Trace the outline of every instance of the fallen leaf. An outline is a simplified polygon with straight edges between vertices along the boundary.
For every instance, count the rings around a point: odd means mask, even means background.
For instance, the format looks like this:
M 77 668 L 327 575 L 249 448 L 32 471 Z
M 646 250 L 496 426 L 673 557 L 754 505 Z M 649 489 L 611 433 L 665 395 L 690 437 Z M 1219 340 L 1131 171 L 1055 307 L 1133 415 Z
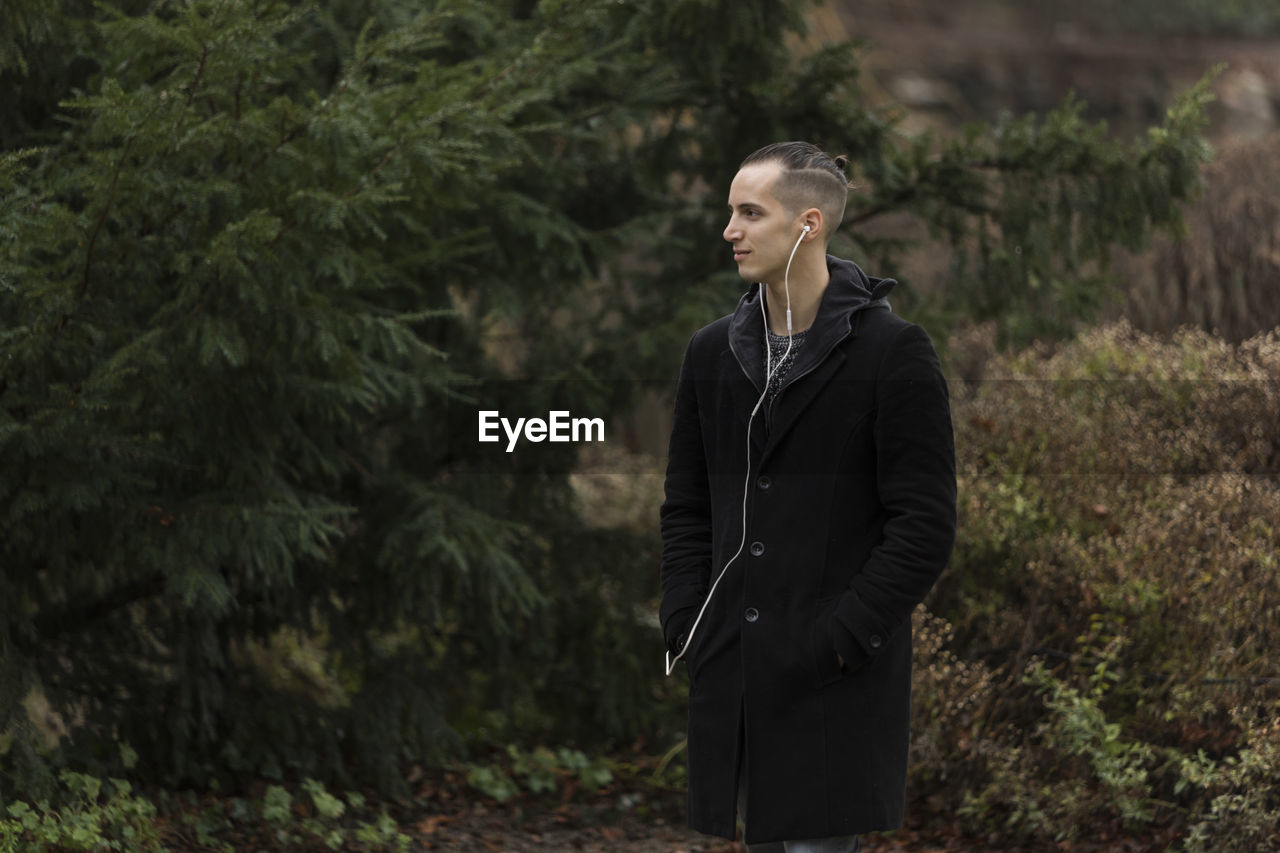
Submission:
M 436 833 L 441 827 L 449 822 L 453 818 L 443 815 L 432 815 L 423 820 L 419 821 L 416 825 L 418 832 L 424 835 L 430 835 Z

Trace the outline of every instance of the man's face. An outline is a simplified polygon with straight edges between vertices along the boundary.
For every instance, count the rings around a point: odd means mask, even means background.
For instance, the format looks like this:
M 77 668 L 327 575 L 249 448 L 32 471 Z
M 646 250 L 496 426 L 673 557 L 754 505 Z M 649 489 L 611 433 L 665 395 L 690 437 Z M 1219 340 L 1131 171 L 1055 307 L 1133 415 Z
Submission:
M 781 165 L 775 162 L 750 165 L 740 170 L 732 182 L 729 194 L 730 220 L 723 233 L 724 239 L 732 245 L 734 259 L 738 266 L 740 277 L 749 282 L 782 283 L 786 264 L 802 228 L 799 215 L 788 211 L 774 196 L 772 188 L 782 171 Z

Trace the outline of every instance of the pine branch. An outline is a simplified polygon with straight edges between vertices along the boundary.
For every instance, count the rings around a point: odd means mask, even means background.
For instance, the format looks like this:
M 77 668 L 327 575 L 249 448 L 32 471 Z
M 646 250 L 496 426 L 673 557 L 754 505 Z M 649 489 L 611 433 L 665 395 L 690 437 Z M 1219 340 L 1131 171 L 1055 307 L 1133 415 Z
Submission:
M 286 144 L 304 135 L 309 123 L 319 116 L 323 115 L 331 103 L 348 91 L 354 72 L 360 70 L 367 60 L 361 60 L 353 66 L 352 71 L 344 76 L 339 86 L 327 97 L 321 102 L 320 107 L 306 122 L 301 122 L 282 137 L 270 150 L 265 152 L 254 162 L 240 171 L 234 179 L 234 183 L 243 183 L 245 178 L 252 172 L 259 168 Z M 236 116 L 239 120 L 239 99 L 240 89 L 236 91 Z
M 174 129 L 173 136 L 175 140 L 179 139 L 189 113 L 189 109 L 194 102 L 204 75 L 209 55 L 209 47 L 207 43 L 202 45 L 201 53 L 196 72 L 190 85 L 185 104 L 185 108 L 179 115 L 177 124 Z
M 300 123 L 280 138 L 272 148 L 265 152 L 255 161 L 242 169 L 233 180 L 239 184 L 243 184 L 247 176 L 259 168 L 285 145 L 291 142 L 305 134 L 307 123 Z
M 138 136 L 134 134 L 128 140 L 114 168 L 112 178 L 107 197 L 102 210 L 97 218 L 87 246 L 81 286 L 78 295 L 80 300 L 85 299 L 88 293 L 89 285 L 89 275 L 96 244 L 98 237 L 108 215 L 115 198 L 118 187 L 121 171 Z M 64 315 L 63 320 L 63 325 L 68 318 Z

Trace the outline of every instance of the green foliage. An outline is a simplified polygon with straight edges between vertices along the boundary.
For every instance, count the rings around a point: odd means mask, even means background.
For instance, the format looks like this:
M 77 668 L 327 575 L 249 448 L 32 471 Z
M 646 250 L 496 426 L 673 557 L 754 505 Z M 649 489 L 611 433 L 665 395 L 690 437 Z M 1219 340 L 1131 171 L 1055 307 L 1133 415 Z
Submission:
M 1120 724 L 1110 721 L 1099 703 L 1106 688 L 1101 674 L 1090 678 L 1086 692 L 1062 683 L 1038 663 L 1030 667 L 1025 682 L 1044 694 L 1049 719 L 1038 725 L 1031 738 L 1044 740 L 1042 744 L 1032 742 L 1003 749 L 991 761 L 989 778 L 981 789 L 967 794 L 959 813 L 967 817 L 998 818 L 1003 831 L 1015 836 L 1048 838 L 1057 841 L 1073 841 L 1097 827 L 1105 816 L 1117 813 L 1129 831 L 1140 829 L 1151 820 L 1153 812 L 1147 767 L 1154 751 L 1147 745 L 1123 737 Z M 1047 755 L 1053 759 L 1052 767 L 1040 764 Z
M 300 845 L 323 844 L 326 848 L 371 851 L 407 851 L 411 840 L 384 810 L 370 815 L 364 796 L 351 791 L 340 799 L 315 780 L 307 779 L 301 785 L 309 805 L 297 802 L 285 787 L 269 785 L 256 809 L 244 800 L 233 800 L 228 807 L 217 800 L 203 808 L 178 812 L 181 821 L 191 828 L 202 848 L 221 850 L 239 849 L 232 841 L 251 837 L 275 845 L 274 849 L 295 849 Z M 129 853 L 165 850 L 161 842 L 162 820 L 174 817 L 118 779 L 103 780 L 63 770 L 54 800 L 8 802 L 0 816 L 0 850 L 4 853 L 34 853 L 47 850 L 123 851 Z M 269 834 L 263 837 L 258 822 L 259 816 Z
M 358 792 L 346 792 L 344 800 L 327 791 L 324 784 L 309 778 L 302 781 L 301 788 L 309 803 L 297 802 L 285 787 L 276 785 L 267 786 L 257 812 L 270 829 L 275 843 L 282 849 L 292 849 L 300 845 L 321 844 L 330 849 L 349 847 L 361 850 L 408 850 L 411 840 L 383 810 L 373 821 L 359 820 L 352 826 L 351 814 L 366 811 L 366 799 Z M 218 828 L 220 832 L 229 833 L 252 826 L 252 809 L 246 808 L 239 814 L 235 814 Z M 210 841 L 201 843 L 215 843 L 218 833 L 210 833 Z
M 490 764 L 473 766 L 467 771 L 467 783 L 476 790 L 500 802 L 505 802 L 516 796 L 519 792 L 516 783 L 497 766 Z
M 263 798 L 262 809 L 262 817 L 269 823 L 279 827 L 284 825 L 289 819 L 292 800 L 291 795 L 283 786 L 272 785 L 267 788 Z
M 1115 287 L 1109 269 L 1113 248 L 1144 248 L 1152 229 L 1181 230 L 1181 205 L 1200 190 L 1199 167 L 1209 159 L 1209 149 L 1196 132 L 1205 122 L 1203 110 L 1210 98 L 1208 75 L 1169 108 L 1165 121 L 1132 146 L 1110 140 L 1104 124 L 1086 121 L 1082 102 L 1072 97 L 1043 118 L 1005 116 L 990 130 L 972 128 L 966 136 L 945 142 L 935 156 L 926 137 L 907 150 L 911 157 L 894 169 L 895 180 L 876 185 L 869 212 L 898 199 L 953 246 L 954 279 L 943 297 L 944 310 L 953 316 L 996 322 L 1000 344 L 1023 344 L 1036 339 L 1070 335 L 1081 319 L 1095 316 Z
M 341 800 L 326 792 L 323 785 L 314 779 L 308 779 L 303 781 L 303 789 L 310 795 L 317 813 L 321 818 L 332 820 L 339 818 L 343 814 L 345 807 Z
M 556 628 L 557 618 L 541 592 L 572 545 L 561 504 L 568 459 L 499 478 L 474 474 L 459 362 L 476 378 L 501 373 L 484 352 L 484 323 L 462 325 L 461 302 L 481 318 L 521 311 L 586 272 L 584 230 L 562 210 L 577 181 L 576 155 L 537 175 L 528 168 L 576 139 L 583 156 L 602 156 L 610 146 L 573 127 L 600 109 L 612 92 L 573 94 L 589 81 L 610 81 L 596 66 L 617 45 L 607 3 L 569 17 L 507 18 L 486 2 L 413 10 L 386 3 L 355 39 L 363 4 L 180 3 L 139 14 L 102 9 L 81 20 L 95 67 L 80 92 L 46 92 L 46 119 L 69 129 L 39 152 L 8 156 L 3 173 L 0 418 L 5 580 L 5 631 L 18 655 L 5 659 L 6 703 L 38 685 L 60 714 L 81 720 L 59 757 L 39 755 L 13 704 L 0 709 L 28 778 L 46 761 L 97 762 L 102 739 L 121 734 L 147 750 L 139 766 L 173 783 L 247 774 L 341 776 L 344 748 L 362 756 L 365 774 L 385 786 L 396 785 L 401 755 L 439 756 L 451 743 L 441 717 L 453 688 L 457 704 L 503 700 L 486 686 L 443 677 L 484 659 L 502 677 L 555 655 L 549 642 L 525 643 L 528 619 Z M 305 678 L 279 678 L 255 650 L 285 635 L 317 650 Z M 608 693 L 602 732 L 626 731 L 648 712 L 630 691 Z M 553 260 L 514 281 L 511 246 L 540 246 Z M 602 635 L 618 607 L 584 606 L 572 618 Z M 643 629 L 628 618 L 613 635 L 620 646 L 638 648 Z M 607 664 L 620 683 L 639 668 Z M 616 569 L 631 578 L 643 553 Z
M 519 794 L 521 786 L 534 795 L 551 793 L 570 783 L 587 791 L 595 791 L 608 785 L 614 778 L 608 760 L 602 757 L 588 758 L 582 751 L 565 747 L 554 750 L 542 745 L 526 752 L 514 744 L 507 747 L 508 762 L 501 764 L 474 764 L 469 767 L 466 778 L 469 786 L 500 802 L 506 802 Z
M 1088 636 L 1081 638 L 1081 656 L 1088 664 L 1083 691 L 1056 678 L 1038 660 L 1029 667 L 1023 682 L 1043 696 L 1048 719 L 1038 724 L 1033 736 L 1043 740 L 1044 751 L 1013 751 L 997 769 L 989 786 L 973 795 L 964 811 L 979 815 L 991 807 L 990 800 L 1004 798 L 1012 802 L 1004 825 L 1017 831 L 1050 835 L 1057 840 L 1071 839 L 1101 813 L 1116 813 L 1127 829 L 1136 830 L 1150 822 L 1156 810 L 1147 776 L 1156 751 L 1148 744 L 1124 736 L 1121 724 L 1109 719 L 1102 703 L 1119 676 L 1113 668 L 1119 658 L 1119 637 L 1110 638 L 1101 646 L 1102 621 L 1094 618 Z M 1046 753 L 1057 758 L 1055 766 L 1032 767 L 1018 760 L 1036 761 Z M 1043 783 L 1041 787 L 1026 784 L 1029 778 Z
M 1181 821 L 1187 828 L 1185 851 L 1250 851 L 1270 848 L 1280 837 L 1280 806 L 1275 797 L 1275 782 L 1280 772 L 1280 740 L 1275 719 L 1260 724 L 1246 717 L 1235 720 L 1242 734 L 1239 752 L 1213 760 L 1202 749 L 1194 755 L 1144 739 L 1133 722 L 1121 723 L 1104 708 L 1104 699 L 1121 676 L 1111 667 L 1121 659 L 1122 634 L 1116 634 L 1099 647 L 1101 620 L 1094 618 L 1089 637 L 1082 637 L 1081 663 L 1087 661 L 1084 690 L 1055 677 L 1039 660 L 1029 666 L 1024 681 L 1043 697 L 1048 716 L 1019 744 L 990 745 L 986 748 L 988 767 L 982 788 L 966 794 L 959 814 L 1013 836 L 1068 842 L 1096 837 L 1097 830 L 1115 820 L 1129 833 L 1140 833 L 1157 822 Z M 1161 790 L 1170 790 L 1179 803 L 1159 799 Z
M 1274 719 L 1263 723 L 1238 715 L 1234 723 L 1241 730 L 1243 746 L 1237 755 L 1229 755 L 1218 762 L 1211 761 L 1201 752 L 1193 758 L 1179 755 L 1180 791 L 1195 785 L 1200 796 L 1196 822 L 1191 826 L 1185 847 L 1191 853 L 1218 851 L 1235 853 L 1272 848 L 1280 844 L 1280 799 L 1277 795 L 1277 783 L 1280 779 L 1280 728 Z
M 36 853 L 47 850 L 124 851 L 131 853 L 162 850 L 159 833 L 154 823 L 156 809 L 151 802 L 134 794 L 128 782 L 113 778 L 105 783 L 94 777 L 65 770 L 59 774 L 58 803 L 45 799 L 32 803 L 22 800 L 8 801 L 0 818 L 0 851 L 7 853 Z

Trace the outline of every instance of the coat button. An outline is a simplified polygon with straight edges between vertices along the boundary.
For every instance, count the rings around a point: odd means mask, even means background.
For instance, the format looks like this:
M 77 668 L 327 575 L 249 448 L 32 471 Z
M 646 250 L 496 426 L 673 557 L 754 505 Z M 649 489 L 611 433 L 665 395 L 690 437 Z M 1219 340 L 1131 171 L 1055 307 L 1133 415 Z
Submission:
M 757 481 L 758 488 L 762 490 L 766 490 L 770 488 L 772 484 L 771 478 L 766 475 L 761 475 Z
M 745 610 L 744 616 L 747 622 L 755 622 L 759 617 L 759 612 L 755 607 L 750 607 Z
M 874 634 L 869 637 L 869 644 L 873 649 L 877 649 L 881 647 L 883 643 L 883 639 L 879 634 Z
M 763 554 L 765 549 L 763 543 L 755 540 L 750 546 L 750 553 L 754 556 L 760 557 Z

